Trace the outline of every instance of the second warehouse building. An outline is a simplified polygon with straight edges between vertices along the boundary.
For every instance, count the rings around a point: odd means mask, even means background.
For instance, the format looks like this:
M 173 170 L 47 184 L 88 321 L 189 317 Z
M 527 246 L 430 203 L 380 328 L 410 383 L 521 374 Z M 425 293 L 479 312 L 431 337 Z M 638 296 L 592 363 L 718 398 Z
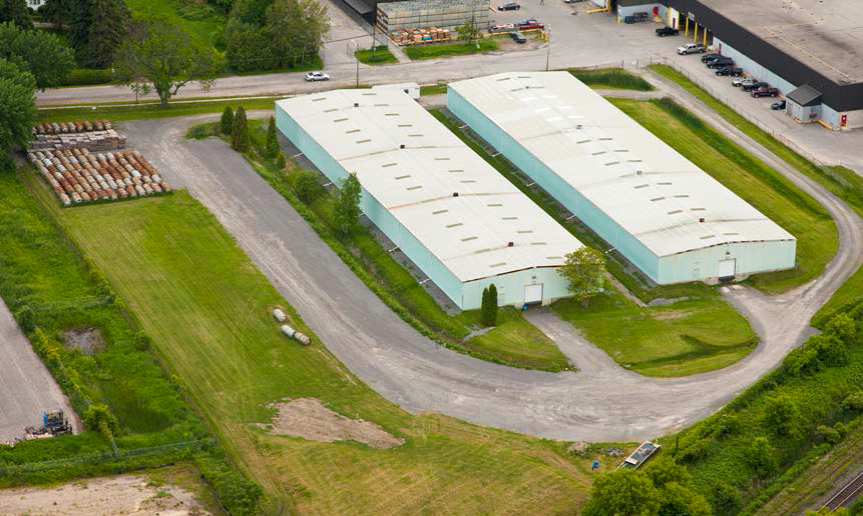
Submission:
M 408 95 L 396 89 L 355 89 L 328 91 L 276 102 L 276 127 L 333 182 L 356 173 L 362 187 L 361 210 L 391 240 L 461 309 L 479 309 L 483 289 L 493 283 L 498 291 L 498 305 L 545 304 L 568 295 L 568 282 L 557 272 L 566 255 L 583 245 L 494 169 Z
M 795 264 L 796 241 L 794 237 L 567 72 L 503 73 L 449 84 L 447 108 L 529 176 L 654 282 L 664 284 L 701 280 L 728 279 L 756 273 L 792 268 Z

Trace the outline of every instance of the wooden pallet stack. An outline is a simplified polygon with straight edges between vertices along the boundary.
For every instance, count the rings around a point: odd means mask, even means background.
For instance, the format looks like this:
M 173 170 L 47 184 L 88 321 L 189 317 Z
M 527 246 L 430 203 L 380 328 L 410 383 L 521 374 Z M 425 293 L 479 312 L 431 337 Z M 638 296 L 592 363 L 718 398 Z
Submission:
M 456 38 L 456 32 L 445 29 L 434 27 L 419 29 L 409 29 L 398 31 L 394 31 L 390 36 L 393 41 L 400 45 L 408 45 L 449 41 Z
M 40 174 L 53 189 L 61 203 L 65 206 L 91 202 L 106 201 L 154 195 L 171 192 L 173 188 L 161 178 L 154 166 L 136 151 L 109 152 L 100 154 L 93 154 L 85 147 L 59 150 L 35 151 L 28 152 L 28 158 L 36 167 Z
M 108 151 L 126 148 L 126 138 L 118 134 L 112 127 L 111 123 L 106 120 L 86 121 L 38 124 L 32 128 L 34 139 L 29 146 L 29 150 L 34 151 L 74 149 L 87 149 L 91 151 Z

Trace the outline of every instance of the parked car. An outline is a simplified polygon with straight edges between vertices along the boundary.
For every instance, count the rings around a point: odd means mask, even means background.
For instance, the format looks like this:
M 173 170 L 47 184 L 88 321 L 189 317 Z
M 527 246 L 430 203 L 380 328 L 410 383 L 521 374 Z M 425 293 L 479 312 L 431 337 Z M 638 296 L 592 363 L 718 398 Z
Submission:
M 512 39 L 518 44 L 522 44 L 526 43 L 526 39 L 524 35 L 520 32 L 510 32 L 509 34 Z
M 749 82 L 744 81 L 744 82 L 741 86 L 742 90 L 747 92 L 751 92 L 751 91 L 756 89 L 769 87 L 769 83 L 753 80 Z
M 753 90 L 751 92 L 752 97 L 762 97 L 767 96 L 774 97 L 778 96 L 779 92 L 777 88 L 769 87 L 770 86 L 761 87 Z
M 502 4 L 497 7 L 498 11 L 519 10 L 521 6 L 516 2 L 508 2 L 510 3 Z
M 711 60 L 706 63 L 707 68 L 715 69 L 727 67 L 732 66 L 732 68 L 734 63 L 733 59 L 726 57 L 721 57 L 716 59 Z
M 331 80 L 329 75 L 319 71 L 314 71 L 306 74 L 305 79 L 307 81 L 322 81 Z
M 543 29 L 545 25 L 540 23 L 535 21 L 529 22 L 521 22 L 515 25 L 519 31 L 520 30 Z
M 657 28 L 655 31 L 656 35 L 660 37 L 671 36 L 675 36 L 679 34 L 679 30 L 671 27 L 665 26 L 667 27 Z
M 703 44 L 697 43 L 689 43 L 677 48 L 678 55 L 684 55 L 696 53 L 704 53 L 706 50 Z
M 739 79 L 734 79 L 731 84 L 735 87 L 739 87 L 743 85 L 743 84 L 747 84 L 755 82 L 755 80 L 751 78 L 737 78 Z
M 785 110 L 786 108 L 786 100 L 782 100 L 772 103 L 770 107 L 771 109 L 772 110 Z
M 734 76 L 738 77 L 742 75 L 743 71 L 742 68 L 739 68 L 731 66 L 727 66 L 716 69 L 715 74 L 718 76 Z

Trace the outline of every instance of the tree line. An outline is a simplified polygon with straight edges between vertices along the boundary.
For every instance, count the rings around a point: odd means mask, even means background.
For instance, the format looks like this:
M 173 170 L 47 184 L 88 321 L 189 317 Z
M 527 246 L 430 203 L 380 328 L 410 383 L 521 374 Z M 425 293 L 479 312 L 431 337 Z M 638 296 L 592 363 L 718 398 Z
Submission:
M 316 61 L 324 37 L 329 31 L 329 21 L 326 7 L 315 0 L 234 0 L 224 35 L 227 61 L 232 70 L 239 72 L 290 68 Z

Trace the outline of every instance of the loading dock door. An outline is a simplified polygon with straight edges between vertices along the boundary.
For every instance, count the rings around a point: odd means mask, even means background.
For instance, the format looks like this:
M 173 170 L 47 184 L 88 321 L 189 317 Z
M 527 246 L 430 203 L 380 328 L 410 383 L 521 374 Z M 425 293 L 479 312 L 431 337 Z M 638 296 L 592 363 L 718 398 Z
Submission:
M 732 279 L 736 274 L 736 259 L 728 259 L 724 260 L 720 260 L 718 263 L 718 279 Z
M 525 304 L 533 304 L 542 303 L 543 288 L 543 284 L 536 284 L 532 285 L 525 285 L 525 295 L 524 300 Z

